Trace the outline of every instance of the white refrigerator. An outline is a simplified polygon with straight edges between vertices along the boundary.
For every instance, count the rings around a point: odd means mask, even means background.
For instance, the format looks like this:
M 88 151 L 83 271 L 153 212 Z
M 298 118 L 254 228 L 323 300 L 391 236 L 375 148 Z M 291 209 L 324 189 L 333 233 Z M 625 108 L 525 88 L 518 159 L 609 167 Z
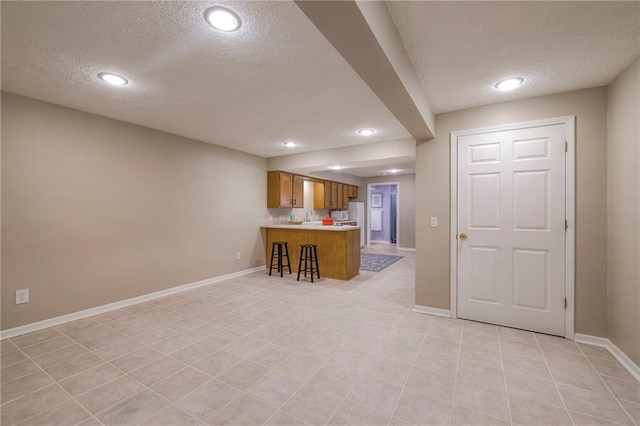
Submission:
M 357 220 L 357 225 L 361 227 L 360 232 L 361 233 L 360 246 L 363 247 L 365 246 L 365 223 L 364 219 L 365 215 L 365 211 L 364 202 L 349 202 L 348 216 L 350 221 Z

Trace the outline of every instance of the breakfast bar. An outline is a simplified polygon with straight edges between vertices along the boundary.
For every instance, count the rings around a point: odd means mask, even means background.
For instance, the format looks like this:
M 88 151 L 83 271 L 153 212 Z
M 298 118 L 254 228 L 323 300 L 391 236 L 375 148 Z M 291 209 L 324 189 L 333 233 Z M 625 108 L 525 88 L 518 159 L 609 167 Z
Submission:
M 318 264 L 321 278 L 331 278 L 341 280 L 348 280 L 359 274 L 360 260 L 360 226 L 324 226 L 320 224 L 309 223 L 300 225 L 272 224 L 262 226 L 266 231 L 266 246 L 265 250 L 268 270 L 271 253 L 272 241 L 288 241 L 289 255 L 293 272 L 297 273 L 301 244 L 316 244 L 318 253 Z

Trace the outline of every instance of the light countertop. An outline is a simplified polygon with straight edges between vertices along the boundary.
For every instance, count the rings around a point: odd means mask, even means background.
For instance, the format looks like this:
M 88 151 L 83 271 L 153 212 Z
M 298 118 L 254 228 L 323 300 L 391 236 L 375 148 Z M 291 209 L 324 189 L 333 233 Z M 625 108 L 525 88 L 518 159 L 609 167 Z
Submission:
M 321 222 L 303 222 L 303 224 L 299 225 L 280 224 L 266 223 L 261 225 L 262 228 L 289 229 L 311 230 L 322 231 L 345 231 L 357 229 L 360 229 L 360 226 L 352 226 L 346 225 L 334 226 L 336 225 L 326 226 L 322 225 Z

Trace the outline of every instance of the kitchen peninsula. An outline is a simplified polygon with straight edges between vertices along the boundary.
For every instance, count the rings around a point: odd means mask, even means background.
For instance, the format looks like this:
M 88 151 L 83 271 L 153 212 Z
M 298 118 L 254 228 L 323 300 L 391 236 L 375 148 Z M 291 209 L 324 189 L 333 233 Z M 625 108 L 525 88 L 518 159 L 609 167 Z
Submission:
M 319 223 L 310 222 L 299 225 L 275 224 L 262 225 L 266 230 L 266 258 L 268 270 L 271 256 L 272 241 L 287 241 L 288 245 L 292 271 L 297 273 L 301 244 L 316 244 L 318 253 L 318 263 L 321 278 L 331 278 L 341 280 L 348 280 L 359 274 L 360 260 L 360 226 L 324 226 Z

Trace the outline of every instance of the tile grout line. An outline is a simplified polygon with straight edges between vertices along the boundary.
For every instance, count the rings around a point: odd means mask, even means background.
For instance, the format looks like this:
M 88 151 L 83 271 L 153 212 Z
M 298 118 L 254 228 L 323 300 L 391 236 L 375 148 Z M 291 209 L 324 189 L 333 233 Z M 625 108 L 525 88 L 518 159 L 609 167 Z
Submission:
M 297 389 L 280 407 L 283 407 L 303 388 L 307 385 L 314 386 L 310 384 L 310 383 L 313 378 L 326 366 L 332 361 L 321 359 L 322 363 L 322 366 Z M 289 357 L 284 360 L 274 368 L 271 370 L 278 371 L 277 367 L 283 364 L 287 360 L 291 358 L 296 354 L 310 357 L 317 358 L 301 352 L 301 350 L 311 341 L 307 342 L 292 353 Z M 329 417 L 325 423 L 326 424 L 333 416 L 348 397 L 350 390 L 349 390 L 339 405 Z M 296 416 L 291 413 L 285 411 L 278 408 L 274 414 L 264 423 L 267 423 L 279 410 L 291 416 L 308 424 L 305 420 L 300 419 Z M 329 324 L 321 333 L 313 337 L 318 337 L 330 328 L 332 327 Z M 271 342 L 271 343 L 289 350 L 292 349 L 281 346 L 276 343 Z M 292 327 L 289 331 L 293 331 L 298 325 Z M 280 373 L 284 374 L 290 377 L 292 377 L 285 373 L 280 371 Z M 319 313 L 324 312 L 323 308 Z M 323 388 L 320 389 L 324 390 L 331 391 Z M 259 397 L 255 397 L 259 399 Z
M 546 356 L 543 350 L 539 340 L 536 333 L 534 333 L 534 338 L 537 343 L 539 351 L 542 355 L 542 358 L 544 362 L 548 372 L 550 376 L 555 389 L 559 396 L 565 410 L 572 424 L 575 425 L 575 422 L 571 416 L 569 412 L 568 408 L 564 399 L 554 376 L 551 370 Z
M 242 394 L 248 396 L 252 398 L 256 398 L 261 401 L 265 403 L 273 408 L 277 411 L 265 421 L 267 422 L 274 415 L 279 411 L 281 411 L 280 408 L 274 406 L 270 403 L 256 396 L 252 395 L 247 392 L 221 380 L 217 378 L 219 376 L 230 370 L 232 368 L 238 365 L 245 360 L 252 362 L 255 362 L 243 357 L 242 359 L 226 369 L 222 371 L 216 376 L 212 376 L 206 373 L 205 374 L 211 377 L 211 379 L 176 400 L 177 402 L 183 399 L 192 393 L 201 388 L 207 384 L 215 380 L 238 391 Z M 209 421 L 228 406 L 239 398 L 235 398 L 232 400 L 225 404 L 209 417 L 205 422 Z M 278 366 L 280 365 L 290 358 L 299 353 L 298 350 L 294 351 L 289 348 L 284 347 L 279 345 L 272 342 L 263 341 L 267 344 L 273 344 L 282 348 L 287 349 L 292 351 L 292 354 L 280 363 Z M 265 377 L 274 371 L 277 371 L 276 368 L 272 368 L 256 362 L 258 364 L 271 369 L 247 389 L 247 390 L 260 381 Z M 223 348 L 241 339 L 243 337 L 236 339 L 219 349 L 214 352 L 225 349 Z M 299 419 L 295 416 L 287 412 L 287 414 L 293 417 L 306 423 L 306 421 Z M 283 335 L 291 331 L 291 330 L 297 326 L 293 326 L 286 331 Z M 210 353 L 201 359 L 203 359 L 211 355 Z M 200 371 L 196 367 L 190 367 Z M 308 381 L 299 388 L 301 389 Z M 298 389 L 290 398 L 297 393 Z M 281 373 L 291 377 L 285 373 Z M 282 405 L 284 406 L 288 400 Z M 264 340 L 258 339 L 262 341 Z M 178 408 L 182 408 L 178 406 Z
M 345 394 L 345 395 L 340 403 L 334 410 L 328 418 L 324 424 L 327 425 L 335 415 L 344 403 L 348 400 L 351 393 L 353 389 L 354 385 L 352 384 L 350 388 Z M 395 410 L 395 403 L 394 405 L 394 409 L 390 415 L 387 425 L 393 415 L 393 411 Z M 401 390 L 396 401 L 396 404 L 402 393 L 402 388 Z M 365 374 L 360 376 L 358 380 L 362 379 L 362 377 L 366 376 L 366 372 Z M 324 363 L 328 363 L 331 361 L 327 361 Z M 365 405 L 369 406 L 367 404 L 363 404 L 361 405 Z M 315 377 L 315 375 L 311 378 Z M 357 402 L 359 401 L 355 401 L 353 402 Z M 397 325 L 396 328 L 397 330 Z M 423 339 L 424 341 L 424 336 Z M 311 380 L 310 378 L 309 381 Z
M 97 388 L 105 384 L 110 383 L 115 380 L 123 376 L 125 376 L 138 383 L 144 388 L 128 396 L 101 410 L 94 415 L 85 408 L 83 404 L 70 394 L 61 386 L 57 380 L 50 376 L 56 384 L 71 396 L 74 400 L 76 402 L 96 420 L 101 424 L 103 424 L 97 418 L 97 414 L 112 408 L 126 400 L 127 400 L 147 390 L 152 392 L 170 403 L 170 405 L 174 406 L 182 411 L 182 408 L 178 406 L 168 399 L 151 388 L 152 386 L 173 375 L 168 376 L 154 383 L 150 386 L 148 386 L 130 375 L 129 373 L 117 367 L 110 362 L 112 361 L 121 358 L 130 354 L 136 352 L 135 350 L 129 353 L 125 354 L 110 361 L 107 360 L 95 352 L 91 349 L 85 346 L 71 337 L 60 331 L 55 330 L 65 335 L 71 339 L 76 343 L 84 348 L 88 351 L 102 360 L 107 364 L 113 367 L 122 372 L 121 376 L 119 376 L 111 381 L 106 382 L 92 388 L 78 395 L 79 396 Z M 144 346 L 153 350 L 157 350 L 148 344 L 140 342 L 135 339 L 135 335 L 131 336 L 127 335 L 116 330 L 111 327 L 106 323 L 100 323 L 100 325 L 103 325 L 118 333 L 123 335 L 128 338 L 132 339 L 138 343 Z M 170 355 L 157 351 L 162 354 L 160 357 L 138 367 L 132 371 L 136 370 L 150 364 L 155 361 L 161 358 Z M 99 366 L 96 366 L 82 371 L 67 377 L 61 380 L 65 380 L 86 372 Z M 171 358 L 184 365 L 184 367 L 178 371 L 175 372 L 174 375 L 181 371 L 190 366 L 172 357 Z M 155 413 L 148 418 L 142 421 L 143 422 L 158 414 L 166 409 L 166 407 Z M 213 380 L 215 377 L 210 378 L 205 384 Z M 166 340 L 164 339 L 159 339 L 158 341 Z M 150 342 L 153 343 L 158 343 L 156 342 Z M 39 369 L 41 367 L 38 365 Z M 190 415 L 192 413 L 187 413 Z M 85 331 L 83 330 L 78 332 Z M 132 314 L 136 316 L 138 315 Z
M 244 357 L 241 361 L 235 364 L 231 367 L 225 370 L 207 382 L 209 383 L 215 380 L 240 392 L 242 395 L 247 396 L 252 398 L 256 398 L 275 409 L 277 413 L 279 409 L 268 402 L 256 397 L 241 389 L 236 387 L 231 384 L 218 379 L 218 375 L 219 376 L 234 367 L 238 365 L 246 359 Z M 217 410 L 209 417 L 208 417 L 204 423 L 208 423 L 211 419 L 221 412 L 228 406 L 232 404 L 241 397 L 235 398 L 222 406 Z M 272 372 L 268 370 L 268 372 L 259 378 L 254 384 L 258 382 Z M 192 391 L 179 398 L 176 402 L 184 398 L 193 392 Z M 253 386 L 252 384 L 247 390 Z
M 294 392 L 293 392 L 277 410 L 265 423 L 267 423 L 279 410 L 295 418 L 303 421 L 304 423 L 311 424 L 305 420 L 299 418 L 293 414 L 289 412 L 282 410 L 282 406 L 283 407 L 302 389 L 308 384 L 310 384 L 310 382 L 321 369 L 329 362 L 331 361 L 326 360 L 322 359 L 322 365 L 317 372 L 310 377 Z M 274 368 L 272 370 L 277 372 L 276 368 L 281 365 L 287 360 L 291 358 L 297 354 L 312 357 L 299 351 L 306 346 L 310 342 L 306 342 L 306 343 L 296 350 L 291 352 L 293 353 Z M 292 377 L 283 372 L 281 373 L 286 375 Z M 288 348 L 284 349 L 292 350 Z M 329 417 L 328 421 L 332 417 Z M 319 359 L 321 358 L 313 357 Z M 331 327 L 329 326 L 327 329 Z M 332 415 L 333 417 L 333 412 Z
M 421 344 L 410 366 L 411 368 L 405 379 L 400 392 L 397 398 L 390 416 L 387 422 L 387 426 L 391 425 L 391 422 L 395 415 L 399 402 L 403 395 L 410 376 L 414 369 L 416 360 L 417 360 L 424 345 L 424 342 L 433 323 L 433 318 L 429 315 L 431 319 L 428 324 L 423 336 Z M 408 314 L 408 311 L 404 316 L 405 318 Z M 454 381 L 455 384 L 455 378 Z
M 171 354 L 163 354 L 163 356 L 168 356 Z M 185 366 L 184 368 L 179 371 L 181 371 L 185 369 L 187 367 Z M 158 381 L 159 382 L 165 379 L 165 378 L 162 379 Z M 144 366 L 140 366 L 137 368 L 141 368 Z M 129 375 L 128 374 L 128 373 L 125 372 L 125 374 Z M 88 370 L 84 370 L 86 371 L 90 370 L 89 368 Z M 177 372 L 175 373 L 173 374 L 175 374 L 179 373 Z M 295 328 L 295 326 L 291 327 L 294 328 Z M 164 339 L 160 339 L 160 341 L 162 340 Z M 205 354 L 205 356 L 203 358 L 207 356 Z M 233 342 L 228 343 L 230 344 Z M 87 393 L 89 391 L 88 389 Z M 131 313 L 130 311 L 129 313 Z M 239 340 L 238 338 L 237 340 Z M 146 346 L 148 346 L 147 344 Z M 179 348 L 178 350 L 180 350 Z M 153 362 L 152 360 L 151 362 Z M 79 372 L 78 374 L 80 374 Z M 115 378 L 114 380 L 116 380 Z M 59 331 L 59 330 L 58 329 L 58 331 Z M 116 331 L 117 331 L 117 330 L 116 329 Z M 174 352 L 175 352 L 175 351 L 174 350 Z M 96 353 L 96 355 L 97 355 L 97 354 Z M 124 356 L 124 355 L 123 354 L 123 356 Z M 146 364 L 145 363 L 145 365 L 146 365 Z M 231 367 L 230 366 L 230 368 L 231 368 Z M 71 376 L 70 375 L 70 377 L 71 377 Z M 66 378 L 65 377 L 65 379 L 66 379 Z M 99 384 L 99 386 L 100 386 L 100 385 Z
M 308 379 L 294 392 L 290 396 L 276 411 L 273 415 L 269 417 L 265 423 L 267 423 L 274 416 L 275 416 L 278 411 L 281 411 L 295 418 L 304 422 L 305 423 L 312 424 L 308 422 L 299 418 L 291 413 L 285 411 L 281 409 L 283 407 L 303 388 L 308 384 L 310 384 L 310 381 L 331 361 L 322 359 L 322 366 Z M 293 354 L 288 357 L 274 368 L 272 370 L 277 372 L 276 368 L 281 365 L 287 360 L 297 354 L 307 356 L 311 356 L 301 352 L 300 353 L 301 349 L 305 347 L 311 341 L 309 341 L 293 352 Z M 313 337 L 318 337 L 332 326 L 327 326 L 321 333 Z M 327 422 L 330 420 L 340 406 L 340 404 L 327 420 Z M 295 326 L 289 330 L 291 331 L 298 326 Z M 281 373 L 293 378 L 282 371 Z M 254 384 L 255 386 L 259 381 Z M 318 312 L 324 312 L 322 310 Z M 288 348 L 284 349 L 292 350 Z M 346 400 L 346 395 L 345 398 Z
M 332 306 L 335 302 L 339 300 L 346 301 L 353 301 L 363 295 L 358 293 L 345 292 L 345 294 L 334 297 L 332 292 L 332 297 L 329 299 L 333 302 L 330 305 L 326 305 L 319 309 L 313 305 L 309 305 L 308 307 L 310 311 L 314 312 L 314 314 L 318 314 L 322 312 L 327 312 L 333 316 L 345 318 L 343 316 L 344 310 L 340 309 L 338 310 L 334 310 L 326 309 L 327 306 Z M 405 291 L 399 288 L 393 290 L 389 293 L 385 294 L 381 293 L 376 295 L 357 305 L 366 308 L 371 308 L 371 306 L 364 306 L 370 303 L 382 303 L 385 301 L 395 300 L 393 298 Z M 264 289 L 269 287 L 261 287 L 258 291 L 246 293 L 242 292 L 236 292 L 241 294 L 233 298 L 235 299 L 240 298 L 244 295 L 253 295 L 257 294 L 262 298 L 261 300 L 273 300 L 278 296 L 271 293 L 264 291 Z M 301 298 L 302 300 L 306 296 L 312 296 L 317 293 L 309 290 L 299 293 L 297 293 L 291 301 L 291 305 L 297 305 L 298 301 L 302 302 Z M 195 340 L 192 344 L 198 342 L 202 342 L 207 336 L 201 338 L 195 337 L 183 333 L 189 329 L 184 329 L 179 331 L 174 329 L 171 330 L 175 331 L 178 335 L 185 335 Z M 299 326 L 302 322 L 303 323 L 310 320 L 308 319 L 300 321 L 297 321 L 296 324 L 287 329 L 283 334 L 289 333 Z M 167 357 L 175 359 L 170 355 L 191 345 L 187 345 L 170 353 L 161 352 L 161 357 Z M 179 360 L 176 360 L 184 364 L 186 364 L 182 369 L 170 375 L 165 378 L 159 380 L 158 383 L 184 370 L 187 366 L 193 368 L 190 364 L 187 364 Z M 250 337 L 263 341 L 263 340 L 253 336 L 249 336 L 252 334 L 250 333 L 246 333 L 242 332 L 244 335 L 233 341 L 235 342 L 245 337 Z M 239 307 L 231 311 L 223 313 L 227 314 L 235 312 L 242 309 L 243 307 Z M 297 306 L 297 308 L 291 310 L 291 311 L 299 309 L 305 305 L 310 302 L 306 302 Z M 303 354 L 300 352 L 305 345 L 292 352 Z M 272 344 L 280 346 L 272 341 L 265 341 L 265 344 Z M 159 327 L 167 327 L 166 323 L 162 324 L 156 323 Z M 397 324 L 393 327 L 396 331 L 401 329 Z M 134 315 L 138 314 L 136 312 L 126 311 L 129 314 Z M 185 318 L 198 318 L 185 314 Z M 334 325 L 336 324 L 332 322 L 332 325 L 328 326 L 323 332 Z M 426 337 L 426 332 L 422 339 L 423 344 Z M 203 357 L 199 358 L 199 360 L 205 358 L 210 355 L 204 355 Z M 407 313 L 406 310 L 402 318 L 406 318 Z M 217 348 L 214 352 L 218 351 L 223 349 L 224 347 L 220 348 Z M 264 312 L 270 308 L 267 308 L 257 313 Z M 229 328 L 230 323 L 226 326 L 221 327 L 223 328 Z M 545 358 L 545 364 L 547 367 L 547 371 L 549 368 Z M 240 391 L 244 394 L 248 395 L 247 391 Z M 229 286 L 224 289 L 231 289 L 234 287 Z M 148 344 L 140 343 L 144 346 L 151 346 Z M 244 307 L 249 306 L 253 305 L 253 303 L 248 303 L 250 304 L 244 306 Z M 143 365 L 136 367 L 136 371 L 137 369 L 143 367 Z M 167 309 L 162 306 L 158 305 L 158 308 L 162 308 Z M 164 411 L 167 408 L 164 408 L 157 413 Z M 179 310 L 172 311 L 177 312 L 184 313 Z M 275 369 L 274 367 L 268 371 L 274 371 Z M 143 385 L 146 388 L 150 388 L 150 386 Z M 249 360 L 251 361 L 260 364 L 260 362 Z M 305 382 L 305 384 L 312 380 L 310 379 Z M 275 284 L 270 287 L 278 287 Z M 193 297 L 189 297 L 185 299 L 193 299 Z M 178 299 L 175 303 L 181 303 Z M 552 379 L 556 385 L 556 389 L 558 384 Z M 504 361 L 503 364 L 503 375 L 504 373 Z M 260 300 L 253 302 L 257 304 Z M 460 357 L 460 347 L 458 351 Z M 601 376 L 598 371 L 601 381 L 602 380 Z M 407 307 L 402 304 L 402 305 L 405 309 Z M 206 321 L 204 322 L 213 323 L 210 321 Z M 502 355 L 502 350 L 500 347 L 500 351 Z M 88 350 L 92 353 L 93 353 L 93 350 Z M 128 376 L 130 374 L 126 373 L 124 374 Z M 214 379 L 210 379 L 208 382 L 212 381 Z M 159 341 L 166 340 L 164 339 L 160 339 Z M 248 359 L 246 356 L 243 360 Z M 326 360 L 323 365 L 327 364 Z M 344 331 L 344 327 L 340 329 Z M 124 354 L 121 356 L 125 356 L 128 354 Z M 122 335 L 124 333 L 118 332 Z M 129 338 L 131 336 L 125 335 Z M 31 360 L 30 356 L 27 358 Z M 358 334 L 361 334 L 359 331 L 358 330 Z M 283 291 L 278 293 L 284 293 Z M 221 302 L 223 304 L 227 302 Z M 265 366 L 263 366 L 269 368 L 271 367 Z M 87 372 L 92 369 L 88 369 Z M 262 381 L 262 378 L 258 379 Z M 252 394 L 251 397 L 255 397 Z M 267 405 L 271 405 L 268 402 Z M 331 290 L 334 291 L 333 287 Z M 269 322 L 264 325 L 271 323 Z M 67 335 L 66 333 L 62 333 L 63 334 Z M 171 404 L 175 405 L 170 401 Z M 214 309 L 213 307 L 209 309 Z M 109 363 L 111 361 L 106 361 Z M 102 324 L 107 324 L 103 323 L 99 323 Z M 232 342 L 228 344 L 232 344 Z M 346 399 L 348 399 L 348 395 L 347 397 Z M 37 366 L 40 368 L 42 367 Z M 145 312 L 141 311 L 139 312 Z M 415 363 L 415 357 L 414 360 Z M 406 385 L 406 379 L 405 382 Z M 404 391 L 404 385 L 403 388 Z M 620 403 L 620 401 L 617 402 Z M 394 410 L 395 413 L 395 407 Z M 156 308 L 151 308 L 154 309 Z M 154 343 L 156 342 L 151 342 Z M 288 349 L 290 348 L 285 348 Z M 243 361 L 238 361 L 241 362 Z M 233 364 L 236 365 L 238 364 Z M 396 404 L 397 406 L 397 401 Z M 453 402 L 452 405 L 453 407 Z
M 458 378 L 458 373 L 462 362 L 461 355 L 463 346 L 463 342 L 466 325 L 464 321 L 463 323 L 462 330 L 459 347 L 455 372 L 454 375 L 454 382 L 451 400 L 451 406 L 449 424 L 453 424 L 453 415 L 455 404 L 455 400 Z M 477 409 L 473 411 L 478 411 Z
M 26 353 L 22 352 L 32 363 L 53 381 L 53 384 L 48 385 L 41 388 L 32 392 L 25 394 L 11 401 L 14 401 L 32 394 L 41 390 L 47 387 L 54 385 L 65 393 L 66 393 L 69 398 L 83 409 L 89 416 L 95 420 L 100 424 L 102 424 L 97 418 L 72 395 L 63 387 L 59 383 L 55 378 L 54 378 L 46 371 L 41 366 L 34 362 L 32 358 L 28 355 Z M 17 424 L 23 423 L 37 416 L 46 412 L 63 404 L 68 401 L 64 401 L 54 406 L 40 412 L 34 415 L 24 419 Z M 77 424 L 81 423 L 87 419 L 84 419 Z M 5 406 L 5 403 L 1 404 Z
M 95 419 L 99 424 L 103 424 L 97 417 L 98 414 L 112 408 L 126 400 L 127 400 L 147 390 L 149 390 L 170 403 L 171 406 L 174 403 L 158 393 L 149 386 L 146 385 L 130 375 L 125 371 L 114 365 L 91 349 L 69 336 L 67 336 L 91 353 L 102 360 L 106 364 L 111 366 L 122 372 L 122 374 L 114 379 L 116 380 L 123 376 L 125 376 L 139 384 L 143 387 L 140 391 L 134 393 L 93 414 L 79 401 L 73 396 L 69 394 L 74 400 L 77 403 Z M 128 338 L 130 338 L 143 345 L 150 348 L 150 346 L 138 341 L 133 337 L 120 332 L 107 325 L 106 323 L 99 323 L 123 335 Z M 65 380 L 91 370 L 99 366 L 95 366 L 65 378 L 61 380 Z M 92 388 L 78 395 L 79 396 L 97 388 L 107 383 L 111 383 L 114 380 L 107 382 L 106 382 Z M 153 414 L 148 418 L 144 419 L 141 423 L 147 420 L 166 409 L 166 407 Z M 66 390 L 60 385 L 58 381 L 54 379 L 57 385 L 66 392 Z M 149 364 L 149 363 L 139 367 L 139 368 Z M 161 355 L 158 359 L 163 357 Z M 136 352 L 135 350 L 130 353 Z M 183 367 L 180 371 L 184 369 Z M 119 357 L 114 359 L 121 358 Z M 126 354 L 122 356 L 128 355 Z
M 623 411 L 635 426 L 637 424 L 635 420 L 626 409 L 619 399 L 611 389 L 607 382 L 603 379 L 601 375 L 599 370 L 595 367 L 589 358 L 582 350 L 578 345 L 579 350 L 583 354 L 598 376 L 598 377 L 605 386 L 617 403 L 618 405 Z M 596 416 L 591 416 L 594 417 Z
M 603 376 L 595 367 L 589 358 L 579 345 L 576 344 L 580 354 L 584 356 L 592 367 L 592 372 L 597 375 L 600 380 L 605 386 L 609 392 L 609 396 L 613 397 L 618 404 L 632 421 L 633 424 L 637 424 L 635 422 L 607 384 L 602 377 Z M 564 399 L 559 391 L 558 384 L 553 377 L 543 352 L 543 358 L 547 367 L 558 392 L 559 392 L 564 405 L 568 412 L 574 412 L 605 421 L 610 421 L 594 415 L 575 410 L 569 410 L 564 402 Z M 597 395 L 604 395 L 604 394 L 570 384 L 559 383 L 561 385 L 581 391 L 585 391 Z M 576 352 L 553 347 L 549 348 L 553 350 L 557 350 L 562 352 L 575 354 Z M 594 358 L 610 361 L 608 359 L 595 356 Z M 569 367 L 577 370 L 588 371 L 579 368 Z M 572 422 L 575 424 L 570 414 L 569 414 Z M 607 377 L 613 377 L 611 376 L 603 375 Z M 538 341 L 537 336 L 535 341 Z M 616 379 L 618 378 L 614 377 L 612 378 Z M 624 381 L 624 379 L 619 379 Z
M 496 332 L 498 343 L 498 347 L 501 367 L 504 387 L 506 400 L 509 419 L 509 423 L 513 426 L 513 419 L 512 415 L 511 410 L 509 395 L 506 378 L 506 372 L 504 366 L 503 354 L 502 347 L 502 343 L 500 338 L 499 331 L 496 326 Z
M 325 420 L 324 425 L 327 425 L 335 415 L 341 407 L 347 400 L 353 388 L 353 384 L 345 394 L 342 400 L 328 417 L 326 421 Z M 306 383 L 309 383 L 312 378 L 315 377 L 315 373 L 310 380 Z M 318 372 L 320 371 L 319 369 Z
M 170 406 L 176 407 L 178 409 L 185 412 L 190 416 L 197 419 L 199 422 L 199 419 L 192 414 L 176 404 L 179 400 L 188 395 L 192 392 L 202 387 L 216 379 L 216 376 L 212 376 L 209 374 L 203 372 L 209 379 L 201 385 L 181 397 L 174 402 L 170 400 L 153 389 L 151 387 L 189 367 L 202 372 L 201 370 L 200 370 L 172 357 L 175 360 L 184 365 L 184 367 L 172 374 L 157 381 L 150 385 L 147 385 L 141 382 L 127 372 L 115 366 L 118 370 L 122 371 L 123 375 L 140 384 L 144 388 L 139 391 L 120 400 L 96 413 L 96 415 L 114 407 L 119 404 L 147 390 L 152 392 L 164 400 L 169 402 L 169 406 L 165 407 L 158 411 L 150 415 L 150 417 L 146 418 L 137 424 L 141 424 L 164 411 Z M 133 370 L 132 372 L 147 365 L 148 365 L 164 356 L 170 356 L 159 351 L 157 351 L 163 354 L 162 356 L 150 362 L 140 366 Z M 156 349 L 146 344 L 141 342 L 137 342 L 143 345 L 154 350 Z M 231 368 L 241 362 L 240 360 L 239 362 L 228 368 Z M 111 365 L 112 365 L 110 361 L 105 361 Z M 216 412 L 216 413 L 224 408 L 223 406 L 222 408 Z M 158 341 L 164 340 L 163 338 Z M 156 341 L 151 343 L 157 343 Z M 127 356 L 128 354 L 122 355 Z M 137 351 L 133 351 L 132 353 Z M 118 357 L 117 359 L 122 357 Z
M 331 360 L 322 360 L 323 362 L 322 367 L 319 368 L 317 372 L 304 382 L 304 384 L 298 389 L 283 403 L 281 407 L 284 407 L 298 392 L 308 384 L 310 384 L 310 382 L 319 372 L 323 368 L 331 362 Z M 328 418 L 325 424 L 331 420 L 331 419 L 339 409 L 343 403 L 347 400 L 353 388 L 353 384 L 347 393 L 346 393 L 341 402 Z M 306 346 L 309 342 L 307 342 L 294 352 L 291 356 L 286 359 L 288 359 L 292 357 L 296 354 L 298 354 L 308 356 L 310 355 L 308 355 L 300 352 L 300 350 Z M 330 325 L 325 328 L 321 334 L 328 330 L 332 326 Z M 292 414 L 285 411 L 282 411 L 289 415 L 293 415 Z M 282 365 L 284 361 L 283 362 L 278 365 Z M 320 389 L 325 390 L 327 389 L 322 388 Z M 362 335 L 368 337 L 370 337 L 366 335 Z M 289 349 L 290 351 L 289 347 L 284 349 Z M 323 310 L 319 311 L 322 312 Z M 327 390 L 327 391 L 332 392 L 328 390 Z M 285 374 L 287 373 L 282 373 Z
M 126 375 L 163 399 L 169 402 L 171 407 L 173 406 L 180 410 L 185 412 L 192 417 L 200 421 L 200 418 L 197 417 L 177 404 L 179 401 L 197 390 L 214 381 L 217 381 L 233 388 L 244 394 L 247 394 L 245 392 L 227 383 L 221 381 L 217 377 L 227 371 L 244 361 L 247 358 L 243 358 L 218 374 L 219 375 L 214 376 L 207 373 L 172 357 L 170 357 L 186 366 L 178 371 L 157 381 L 150 385 L 146 385 L 128 374 L 129 373 L 123 371 L 124 375 Z M 153 386 L 186 369 L 187 368 L 191 368 L 204 374 L 210 378 L 199 386 L 188 392 L 175 401 L 171 401 L 163 395 L 151 388 Z M 236 397 L 234 399 L 221 407 L 210 417 L 202 422 L 205 423 L 237 399 Z M 144 389 L 100 411 L 101 412 L 113 407 L 125 400 L 129 399 L 134 396 L 144 391 Z M 212 353 L 200 358 L 199 360 L 203 359 L 221 350 L 225 347 L 241 339 L 242 338 L 237 338 L 223 347 L 218 349 Z M 139 423 L 140 425 L 168 408 L 169 407 L 165 407 Z M 156 359 L 133 370 L 132 372 L 147 365 L 158 360 Z M 142 344 L 149 347 L 154 350 L 156 349 L 144 344 Z M 163 356 L 171 356 L 168 354 L 163 354 Z M 163 338 L 158 341 L 164 340 Z M 205 336 L 205 338 L 210 336 Z
M 290 327 L 286 332 L 281 335 L 283 335 L 289 332 L 290 332 L 297 327 L 300 323 L 304 322 L 306 321 L 301 321 L 301 322 L 295 325 Z M 292 357 L 296 354 L 301 354 L 300 349 L 306 345 L 304 345 L 294 351 L 292 351 L 293 353 L 288 359 Z M 233 401 L 230 402 L 222 407 L 217 411 L 212 416 L 209 420 L 218 413 L 222 410 L 228 405 L 232 403 Z M 295 392 L 282 406 L 286 405 L 286 403 L 298 392 Z M 315 375 L 314 373 L 314 376 L 310 377 L 305 383 L 302 387 L 308 383 Z M 272 342 L 266 342 L 268 345 L 269 343 L 282 347 L 284 346 L 282 346 L 277 344 Z M 254 397 L 243 391 L 241 391 L 242 393 L 251 397 Z M 276 408 L 276 412 L 281 410 Z M 329 326 L 327 326 L 327 327 L 325 330 L 331 327 Z M 290 350 L 292 349 L 288 348 L 284 347 L 286 349 Z M 258 381 L 262 380 L 263 377 L 258 380 Z M 235 339 L 234 342 L 238 340 L 240 339 Z M 269 373 L 265 374 L 265 376 L 271 372 L 271 370 Z M 232 342 L 228 343 L 230 344 L 234 343 Z M 239 363 L 237 363 L 233 365 L 237 365 Z M 219 373 L 221 374 L 225 373 L 223 372 Z M 323 311 L 322 310 L 318 311 L 319 312 Z M 219 349 L 219 350 L 224 348 L 225 347 Z M 275 370 L 275 368 L 271 369 L 274 370 Z M 305 355 L 307 354 L 303 354 L 301 355 Z M 233 367 L 228 367 L 230 368 L 234 367 L 232 366 Z M 271 404 L 266 403 L 269 405 Z M 281 362 L 280 366 L 282 364 Z M 210 379 L 209 383 L 211 381 Z M 293 416 L 294 418 L 296 417 L 294 416 Z M 225 370 L 226 371 L 229 369 Z M 231 312 L 233 312 L 232 310 Z M 226 344 L 225 346 L 227 346 Z M 184 396 L 183 397 L 184 399 Z M 234 400 L 235 402 L 235 399 Z M 275 413 L 274 414 L 275 416 Z

